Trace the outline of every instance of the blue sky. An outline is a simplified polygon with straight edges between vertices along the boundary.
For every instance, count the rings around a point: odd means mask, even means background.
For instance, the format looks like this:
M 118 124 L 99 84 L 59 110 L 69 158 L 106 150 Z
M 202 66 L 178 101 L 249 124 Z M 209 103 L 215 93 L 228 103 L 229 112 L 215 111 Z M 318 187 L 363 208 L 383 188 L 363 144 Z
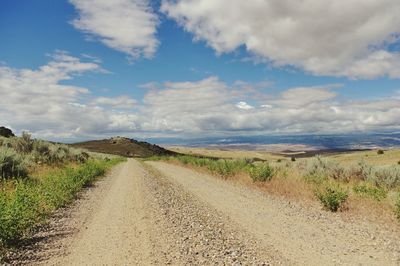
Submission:
M 399 109 L 400 88 L 399 17 L 400 4 L 394 0 L 384 5 L 371 0 L 363 12 L 345 12 L 341 21 L 336 20 L 338 13 L 344 6 L 358 8 L 355 1 L 336 1 L 342 5 L 323 7 L 316 0 L 307 0 L 297 7 L 294 1 L 270 1 L 264 4 L 259 2 L 189 0 L 167 1 L 121 0 L 110 3 L 101 0 L 41 1 L 3 0 L 0 4 L 0 94 L 0 122 L 18 131 L 27 130 L 40 137 L 66 139 L 99 137 L 117 134 L 144 137 L 183 137 L 245 134 L 338 133 L 345 132 L 396 131 L 400 128 Z M 39 103 L 46 100 L 47 108 Z M 42 66 L 47 66 L 50 70 L 45 72 Z

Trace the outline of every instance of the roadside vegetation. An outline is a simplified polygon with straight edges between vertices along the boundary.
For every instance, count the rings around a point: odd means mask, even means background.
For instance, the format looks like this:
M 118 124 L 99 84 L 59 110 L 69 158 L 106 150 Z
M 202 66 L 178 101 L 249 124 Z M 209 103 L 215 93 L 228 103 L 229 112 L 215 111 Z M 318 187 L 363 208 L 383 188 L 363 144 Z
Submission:
M 369 164 L 362 160 L 352 163 L 345 163 L 325 157 L 319 156 L 294 160 L 290 158 L 283 158 L 265 161 L 250 159 L 227 159 L 187 155 L 177 156 L 157 156 L 148 158 L 148 160 L 161 160 L 205 170 L 212 174 L 217 175 L 225 179 L 233 178 L 245 180 L 250 180 L 254 184 L 270 192 L 291 197 L 309 197 L 309 199 L 318 201 L 325 209 L 334 212 L 349 209 L 348 203 L 363 202 L 367 205 L 371 202 L 392 210 L 395 216 L 400 220 L 400 165 L 394 164 L 377 166 Z
M 68 204 L 75 199 L 78 192 L 84 187 L 89 185 L 98 177 L 104 174 L 109 168 L 122 160 L 120 157 L 107 157 L 90 154 L 78 149 L 71 148 L 66 145 L 32 139 L 29 134 L 23 133 L 22 137 L 0 137 L 0 255 L 1 259 L 1 250 L 15 246 L 22 240 L 30 235 L 31 230 L 37 225 L 45 222 L 47 217 L 55 210 Z

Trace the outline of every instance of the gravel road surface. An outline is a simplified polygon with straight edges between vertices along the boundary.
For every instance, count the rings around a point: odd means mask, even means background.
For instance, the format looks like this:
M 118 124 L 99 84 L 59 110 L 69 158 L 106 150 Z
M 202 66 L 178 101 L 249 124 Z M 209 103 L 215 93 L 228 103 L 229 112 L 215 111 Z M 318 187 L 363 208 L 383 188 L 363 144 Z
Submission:
M 383 228 L 364 222 L 351 222 L 342 220 L 339 216 L 313 208 L 304 208 L 297 204 L 262 194 L 254 190 L 238 186 L 211 176 L 182 167 L 161 162 L 150 162 L 142 163 L 132 158 L 115 167 L 110 174 L 82 193 L 77 201 L 71 206 L 56 212 L 47 225 L 38 228 L 33 240 L 20 249 L 9 254 L 8 264 L 15 265 L 193 265 L 400 265 L 400 235 L 390 228 Z

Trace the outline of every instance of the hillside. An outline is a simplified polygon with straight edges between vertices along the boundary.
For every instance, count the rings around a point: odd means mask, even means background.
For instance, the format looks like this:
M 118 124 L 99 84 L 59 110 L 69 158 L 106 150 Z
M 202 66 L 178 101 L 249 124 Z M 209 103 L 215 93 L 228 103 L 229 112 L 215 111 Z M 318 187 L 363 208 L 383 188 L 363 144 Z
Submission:
M 90 151 L 95 152 L 111 154 L 123 156 L 128 157 L 147 157 L 155 155 L 173 155 L 177 152 L 170 151 L 159 146 L 145 142 L 139 141 L 132 139 L 121 137 L 115 137 L 110 139 L 96 140 L 89 141 L 72 144 L 70 144 L 74 147 L 86 149 Z

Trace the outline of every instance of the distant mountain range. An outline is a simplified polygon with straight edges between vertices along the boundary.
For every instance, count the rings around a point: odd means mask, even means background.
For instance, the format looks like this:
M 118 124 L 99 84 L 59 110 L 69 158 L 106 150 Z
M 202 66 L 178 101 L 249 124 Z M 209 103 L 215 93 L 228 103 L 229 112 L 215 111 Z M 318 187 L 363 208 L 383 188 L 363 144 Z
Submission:
M 197 147 L 218 146 L 229 146 L 231 145 L 236 146 L 240 144 L 245 147 L 254 147 L 258 145 L 279 144 L 296 145 L 300 144 L 322 150 L 374 149 L 379 148 L 400 148 L 400 132 L 394 133 L 380 133 L 358 134 L 350 134 L 303 135 L 294 135 L 246 136 L 224 137 L 201 138 L 193 139 L 163 138 L 158 138 L 146 139 L 147 141 L 161 145 L 177 145 Z

